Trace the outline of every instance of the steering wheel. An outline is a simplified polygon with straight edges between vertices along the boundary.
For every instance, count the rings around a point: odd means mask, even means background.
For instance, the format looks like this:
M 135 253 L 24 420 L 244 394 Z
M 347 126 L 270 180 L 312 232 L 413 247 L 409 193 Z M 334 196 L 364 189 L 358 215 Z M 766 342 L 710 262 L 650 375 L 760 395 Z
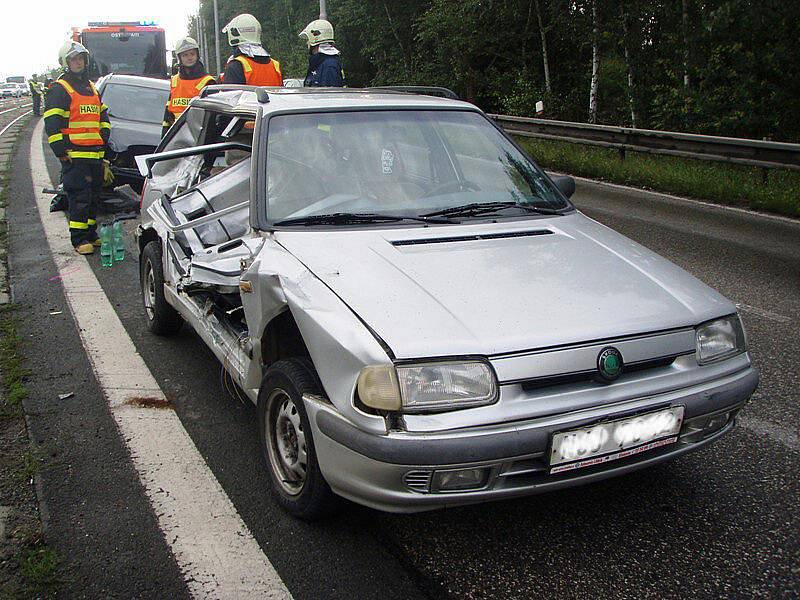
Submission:
M 473 191 L 480 191 L 481 189 L 478 185 L 467 180 L 455 180 L 438 184 L 426 192 L 422 197 L 425 198 L 452 192 Z

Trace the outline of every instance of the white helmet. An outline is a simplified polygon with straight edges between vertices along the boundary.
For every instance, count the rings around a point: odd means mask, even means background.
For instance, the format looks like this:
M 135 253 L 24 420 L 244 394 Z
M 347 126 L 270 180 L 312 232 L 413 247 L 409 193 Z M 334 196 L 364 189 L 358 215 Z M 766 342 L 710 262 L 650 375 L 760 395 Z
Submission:
M 232 19 L 228 24 L 223 27 L 222 32 L 227 34 L 229 45 L 234 46 L 245 43 L 256 44 L 261 44 L 261 25 L 257 19 L 251 14 L 240 14 Z
M 175 45 L 175 54 L 178 55 L 184 52 L 194 49 L 199 51 L 199 46 L 197 42 L 191 37 L 187 36 L 178 40 Z
M 317 19 L 308 24 L 304 30 L 300 32 L 299 37 L 305 37 L 309 48 L 319 45 L 326 42 L 334 42 L 334 31 L 333 27 L 329 21 L 322 19 Z
M 73 56 L 80 54 L 85 54 L 86 66 L 88 66 L 89 52 L 81 43 L 71 40 L 67 40 L 61 47 L 59 51 L 59 63 L 63 68 L 68 68 L 68 59 Z

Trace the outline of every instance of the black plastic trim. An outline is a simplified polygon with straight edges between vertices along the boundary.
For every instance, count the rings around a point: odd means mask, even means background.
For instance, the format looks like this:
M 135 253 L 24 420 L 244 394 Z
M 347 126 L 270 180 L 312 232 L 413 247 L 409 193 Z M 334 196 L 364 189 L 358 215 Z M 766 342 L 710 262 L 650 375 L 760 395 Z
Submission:
M 544 229 L 539 230 L 517 231 L 483 234 L 476 234 L 447 237 L 417 238 L 413 239 L 391 241 L 392 246 L 403 246 L 433 244 L 457 242 L 488 240 L 524 237 L 548 235 L 553 234 L 552 230 Z

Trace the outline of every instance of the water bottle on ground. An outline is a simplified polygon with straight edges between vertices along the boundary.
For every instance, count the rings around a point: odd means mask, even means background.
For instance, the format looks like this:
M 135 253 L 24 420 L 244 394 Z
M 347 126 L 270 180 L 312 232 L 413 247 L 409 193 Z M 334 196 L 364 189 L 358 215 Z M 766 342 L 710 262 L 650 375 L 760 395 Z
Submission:
M 124 236 L 124 232 L 121 221 L 114 221 L 112 230 L 113 258 L 114 262 L 119 262 L 123 260 L 125 255 Z
M 106 225 L 102 225 L 100 228 L 100 235 L 101 245 L 100 249 L 101 259 L 101 265 L 104 267 L 111 267 L 113 263 L 113 245 L 111 229 Z

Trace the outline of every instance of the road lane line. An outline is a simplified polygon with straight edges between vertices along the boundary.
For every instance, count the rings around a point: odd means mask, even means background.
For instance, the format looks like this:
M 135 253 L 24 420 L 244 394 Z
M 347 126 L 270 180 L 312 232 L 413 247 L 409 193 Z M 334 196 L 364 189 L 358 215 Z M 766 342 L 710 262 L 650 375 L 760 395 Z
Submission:
M 130 452 L 133 463 L 166 540 L 193 596 L 199 598 L 292 598 L 289 592 L 208 467 L 174 411 L 170 409 L 140 406 L 143 397 L 168 406 L 165 396 L 139 354 L 102 289 L 86 258 L 74 253 L 63 215 L 49 212 L 50 198 L 39 190 L 52 185 L 45 163 L 42 141 L 42 121 L 34 128 L 30 150 L 30 166 L 37 207 L 66 298 L 94 372 L 106 398 L 120 434 Z
M 742 303 L 736 303 L 737 308 L 745 312 L 779 323 L 791 323 L 793 319 L 775 312 L 746 304 Z
M 750 415 L 745 414 L 737 417 L 737 421 L 741 427 L 762 437 L 766 437 L 774 441 L 778 441 L 789 449 L 795 452 L 800 452 L 800 436 L 796 430 L 769 422 Z
M 27 104 L 25 105 L 19 105 L 12 108 L 6 110 L 0 111 L 0 115 L 5 114 L 5 113 L 20 109 L 20 108 L 24 108 L 32 106 L 32 104 Z M 1 132 L 0 135 L 2 135 Z
M 2 137 L 9 128 L 22 118 L 26 116 L 32 112 L 33 111 L 29 111 L 20 115 L 14 119 L 9 123 L 1 130 L 0 131 L 0 137 Z
M 707 208 L 730 212 L 767 220 L 776 221 L 800 227 L 800 219 L 732 206 L 714 203 L 667 193 L 594 179 L 569 174 L 564 172 L 545 169 L 548 174 L 552 176 L 568 175 L 579 181 L 603 187 L 625 191 L 636 192 L 651 196 L 655 196 L 683 203 L 698 205 Z

